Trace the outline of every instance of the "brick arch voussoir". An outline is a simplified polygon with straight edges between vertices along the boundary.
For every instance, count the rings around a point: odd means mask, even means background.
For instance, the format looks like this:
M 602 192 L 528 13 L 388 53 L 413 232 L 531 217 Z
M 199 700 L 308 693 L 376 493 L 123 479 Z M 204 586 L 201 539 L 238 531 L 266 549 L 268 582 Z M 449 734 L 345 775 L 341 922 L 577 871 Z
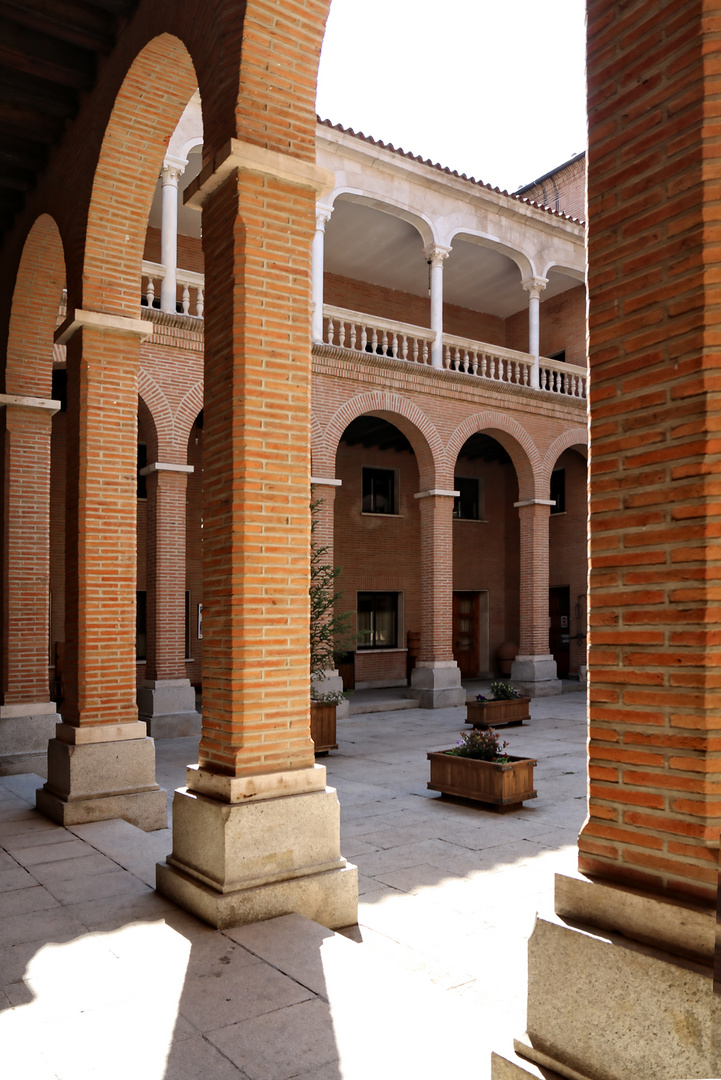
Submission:
M 148 217 L 158 175 L 169 138 L 199 82 L 188 49 L 179 38 L 169 33 L 162 33 L 146 43 L 130 64 L 118 92 L 107 125 L 95 170 L 88 209 L 83 268 L 82 307 L 125 315 L 136 315 L 139 309 L 141 268 Z
M 334 477 L 334 474 L 319 473 L 317 469 L 322 462 L 325 462 L 326 458 L 324 454 L 324 434 L 322 426 L 315 415 L 311 413 L 310 428 L 311 473 L 311 474 L 320 478 Z
M 450 439 L 446 451 L 444 482 L 452 484 L 457 458 L 464 443 L 473 435 L 481 431 L 490 435 L 502 445 L 511 458 L 517 475 L 520 501 L 537 498 L 538 484 L 541 471 L 541 460 L 539 452 L 530 434 L 515 420 L 502 414 L 489 411 L 469 416 L 457 427 Z
M 546 490 L 550 490 L 550 478 L 556 463 L 563 452 L 568 449 L 575 449 L 583 456 L 587 458 L 588 454 L 588 433 L 586 428 L 579 427 L 562 433 L 549 447 L 542 465 L 539 479 L 544 485 Z
M 203 380 L 196 382 L 184 397 L 176 410 L 174 421 L 175 431 L 175 442 L 179 453 L 186 455 L 191 432 L 194 424 L 203 408 L 204 401 Z
M 157 460 L 173 460 L 175 445 L 173 417 L 170 406 L 163 391 L 146 371 L 141 368 L 138 378 L 138 396 L 147 409 L 154 427 L 157 439 L 157 444 L 153 451 Z
M 66 278 L 64 246 L 57 223 L 49 214 L 43 214 L 35 220 L 27 235 L 20 260 L 9 316 L 7 355 L 5 370 L 5 391 L 10 394 L 44 398 L 51 397 L 54 344 L 53 337 Z
M 378 391 L 359 395 L 349 400 L 334 414 L 325 430 L 323 464 L 333 471 L 327 474 L 334 477 L 337 450 L 342 434 L 352 421 L 362 415 L 373 415 L 388 420 L 406 435 L 414 451 L 419 471 L 419 482 L 422 490 L 437 487 L 437 478 L 443 463 L 443 446 L 441 438 L 431 421 L 415 405 L 398 395 Z

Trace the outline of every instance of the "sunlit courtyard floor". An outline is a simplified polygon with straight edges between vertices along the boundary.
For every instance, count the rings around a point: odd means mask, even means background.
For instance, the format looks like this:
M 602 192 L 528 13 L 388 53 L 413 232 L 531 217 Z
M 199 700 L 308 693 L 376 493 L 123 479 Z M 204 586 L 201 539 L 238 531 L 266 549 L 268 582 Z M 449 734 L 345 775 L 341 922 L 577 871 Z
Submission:
M 504 732 L 511 753 L 536 757 L 538 799 L 505 815 L 447 800 L 427 790 L 427 751 L 455 744 L 465 710 L 407 710 L 354 715 L 338 724 L 339 750 L 322 759 L 341 800 L 343 855 L 359 867 L 359 926 L 345 935 L 334 934 L 296 915 L 223 932 L 213 930 L 153 892 L 155 864 L 171 850 L 170 830 L 146 834 L 119 820 L 66 829 L 52 824 L 32 809 L 39 776 L 0 777 L 0 1041 L 3 1077 L 12 1080 L 371 1080 L 489 1080 L 491 1049 L 503 1051 L 524 1028 L 527 941 L 536 911 L 551 912 L 554 873 L 575 868 L 575 840 L 585 814 L 585 697 L 577 692 L 533 701 L 531 724 Z M 170 791 L 184 783 L 185 765 L 197 759 L 194 739 L 156 742 L 158 781 Z

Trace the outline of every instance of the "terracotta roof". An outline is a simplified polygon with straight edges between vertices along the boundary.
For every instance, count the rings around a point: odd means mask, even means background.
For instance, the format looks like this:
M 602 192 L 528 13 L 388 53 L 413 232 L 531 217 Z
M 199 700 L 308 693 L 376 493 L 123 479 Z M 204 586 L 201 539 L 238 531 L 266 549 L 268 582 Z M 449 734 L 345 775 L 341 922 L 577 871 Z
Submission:
M 318 123 L 378 147 L 389 151 L 477 186 L 534 207 L 561 219 L 580 224 L 586 224 L 582 219 L 568 215 L 562 211 L 556 210 L 518 194 L 512 193 L 475 179 L 464 174 L 412 153 L 394 145 L 356 131 L 352 128 L 347 128 L 340 124 L 333 124 L 330 120 L 317 117 Z

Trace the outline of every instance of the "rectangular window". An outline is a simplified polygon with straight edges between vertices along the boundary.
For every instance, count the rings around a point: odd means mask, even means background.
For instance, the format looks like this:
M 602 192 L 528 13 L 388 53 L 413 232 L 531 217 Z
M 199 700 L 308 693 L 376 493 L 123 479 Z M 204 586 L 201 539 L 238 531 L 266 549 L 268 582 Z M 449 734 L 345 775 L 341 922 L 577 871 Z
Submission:
M 562 349 L 557 352 L 550 354 L 549 359 L 559 362 L 566 363 L 566 350 Z
M 147 445 L 143 443 L 138 443 L 137 448 L 137 498 L 142 499 L 147 498 L 147 477 L 141 474 L 140 470 L 146 467 L 147 463 Z
M 555 501 L 555 505 L 551 505 L 551 514 L 565 513 L 565 469 L 560 469 L 552 471 L 550 489 L 550 498 Z
M 363 467 L 362 472 L 362 513 L 388 514 L 392 515 L 396 514 L 395 471 L 390 469 Z
M 484 509 L 481 504 L 482 489 L 480 480 L 476 478 L 470 478 L 455 476 L 454 481 L 454 489 L 460 493 L 454 499 L 453 517 L 457 519 L 470 520 L 480 520 L 484 515 Z
M 395 592 L 359 592 L 357 606 L 358 634 L 358 649 L 396 648 L 398 640 L 398 622 L 399 594 Z
M 147 623 L 146 608 L 146 591 L 136 591 L 136 661 L 146 661 L 146 627 Z

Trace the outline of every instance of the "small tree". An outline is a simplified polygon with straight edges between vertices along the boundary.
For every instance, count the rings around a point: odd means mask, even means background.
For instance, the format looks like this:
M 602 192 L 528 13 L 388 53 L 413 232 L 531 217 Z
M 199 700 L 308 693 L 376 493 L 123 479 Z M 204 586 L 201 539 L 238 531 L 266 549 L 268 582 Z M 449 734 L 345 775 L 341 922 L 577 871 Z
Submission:
M 314 680 L 321 680 L 327 671 L 334 668 L 334 653 L 344 645 L 350 634 L 350 612 L 340 613 L 336 610 L 343 594 L 335 589 L 335 582 L 342 568 L 332 566 L 325 561 L 330 547 L 319 544 L 315 536 L 319 524 L 318 513 L 322 500 L 311 501 L 311 547 L 310 570 L 310 661 L 311 691 Z M 342 695 L 323 695 L 323 700 L 342 700 Z

